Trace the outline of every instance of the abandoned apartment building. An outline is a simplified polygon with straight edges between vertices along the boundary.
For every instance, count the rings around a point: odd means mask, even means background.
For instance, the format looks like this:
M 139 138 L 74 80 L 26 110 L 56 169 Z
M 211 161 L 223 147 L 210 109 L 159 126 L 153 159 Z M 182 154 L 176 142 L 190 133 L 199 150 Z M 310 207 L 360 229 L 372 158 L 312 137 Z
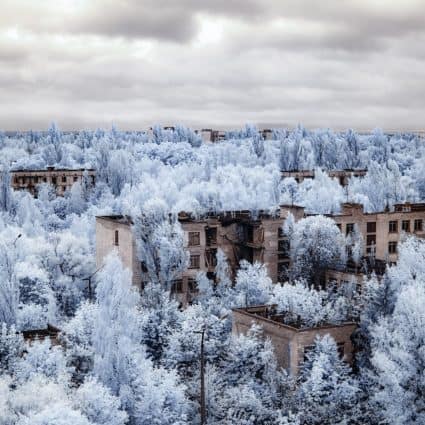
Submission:
M 351 177 L 364 177 L 367 173 L 367 169 L 345 169 L 341 170 L 326 170 L 326 172 L 330 178 L 337 179 L 340 185 L 344 187 L 347 186 Z M 307 179 L 315 179 L 315 170 L 294 170 L 292 171 L 282 171 L 281 174 L 282 178 L 286 178 L 291 177 L 295 179 L 297 183 L 301 183 Z
M 315 340 L 318 336 L 322 337 L 328 334 L 335 340 L 340 357 L 351 364 L 353 360 L 353 346 L 351 337 L 356 328 L 356 324 L 352 322 L 348 322 L 340 324 L 324 324 L 312 327 L 306 327 L 298 318 L 294 319 L 283 313 L 278 313 L 275 305 L 264 305 L 233 309 L 232 314 L 232 334 L 237 335 L 246 334 L 254 323 L 258 325 L 262 328 L 262 337 L 270 339 L 274 349 L 278 365 L 286 370 L 291 376 L 297 376 L 301 364 L 306 358 L 308 351 L 314 348 Z
M 179 279 L 174 282 L 172 289 L 184 303 L 190 302 L 193 294 L 196 290 L 195 280 L 198 272 L 203 270 L 212 279 L 216 263 L 216 255 L 218 247 L 226 254 L 232 274 L 236 273 L 240 260 L 244 259 L 252 263 L 256 261 L 264 263 L 273 282 L 285 281 L 290 261 L 289 254 L 290 242 L 281 229 L 285 219 L 290 212 L 297 221 L 305 217 L 304 208 L 297 206 L 288 206 L 282 205 L 276 215 L 261 212 L 254 218 L 249 211 L 238 211 L 209 214 L 199 218 L 183 212 L 178 215 L 185 237 L 185 244 L 190 255 L 188 268 Z M 404 232 L 424 237 L 425 204 L 396 204 L 394 210 L 375 213 L 365 213 L 361 204 L 346 203 L 342 205 L 341 214 L 329 215 L 345 235 L 351 234 L 357 226 L 364 240 L 363 264 L 358 265 L 349 263 L 327 270 L 321 281 L 323 285 L 330 281 L 340 283 L 354 280 L 361 284 L 364 275 L 373 271 L 382 275 L 387 264 L 394 264 L 397 260 L 397 247 Z M 125 266 L 131 270 L 133 283 L 140 287 L 142 283 L 142 266 L 136 255 L 136 246 L 131 227 L 131 219 L 123 216 L 101 216 L 96 218 L 96 260 L 99 268 L 111 250 L 116 249 Z
M 363 253 L 366 268 L 379 275 L 383 273 L 387 264 L 396 264 L 398 257 L 398 246 L 403 234 L 409 234 L 421 238 L 425 237 L 424 223 L 425 219 L 425 203 L 412 203 L 396 204 L 392 211 L 385 211 L 374 213 L 365 213 L 362 204 L 350 203 L 343 203 L 341 213 L 327 216 L 333 219 L 341 231 L 347 236 L 357 227 L 361 234 L 364 242 Z M 353 264 L 347 264 L 340 268 L 337 267 L 333 270 L 328 270 L 326 274 L 326 280 L 333 280 L 339 283 L 354 278 L 359 283 L 367 270 L 362 270 L 362 266 L 357 266 Z
M 216 255 L 218 247 L 226 254 L 231 271 L 235 274 L 240 260 L 244 259 L 252 263 L 258 261 L 265 264 L 272 280 L 276 282 L 281 271 L 289 266 L 289 244 L 281 228 L 284 220 L 291 211 L 297 221 L 304 216 L 303 208 L 295 206 L 281 206 L 276 216 L 260 212 L 257 217 L 253 218 L 249 211 L 242 211 L 226 212 L 219 214 L 211 214 L 198 218 L 193 218 L 190 214 L 180 213 L 178 218 L 185 235 L 185 244 L 190 255 L 188 268 L 183 274 L 181 279 L 174 282 L 172 290 L 177 293 L 184 303 L 191 302 L 191 294 L 196 291 L 195 283 L 197 272 L 205 271 L 212 278 L 216 264 Z M 132 271 L 133 285 L 142 286 L 142 266 L 136 255 L 136 244 L 132 234 L 131 221 L 128 217 L 116 216 L 102 216 L 96 218 L 96 257 L 99 268 L 107 255 L 115 248 L 126 267 Z
M 11 171 L 12 183 L 13 190 L 24 190 L 30 192 L 33 196 L 37 196 L 37 185 L 44 183 L 52 185 L 55 189 L 58 196 L 63 196 L 66 191 L 70 189 L 74 183 L 81 182 L 85 173 L 89 178 L 91 184 L 95 184 L 95 170 L 91 169 L 58 169 L 54 167 L 47 167 L 47 169 L 33 170 L 19 170 Z

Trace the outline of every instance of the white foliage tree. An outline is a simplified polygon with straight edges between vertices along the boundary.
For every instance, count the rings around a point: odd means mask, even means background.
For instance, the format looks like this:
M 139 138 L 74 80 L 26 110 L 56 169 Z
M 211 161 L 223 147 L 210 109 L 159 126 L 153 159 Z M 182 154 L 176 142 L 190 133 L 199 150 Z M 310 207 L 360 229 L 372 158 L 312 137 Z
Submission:
M 297 222 L 294 227 L 290 246 L 292 265 L 292 272 L 293 278 L 305 278 L 312 282 L 318 283 L 321 273 L 327 268 L 339 265 L 344 265 L 346 261 L 346 240 L 332 219 L 322 216 L 311 216 Z
M 352 377 L 350 368 L 344 361 L 339 358 L 336 343 L 328 334 L 322 338 L 318 338 L 312 351 L 307 354 L 307 358 L 302 367 L 299 379 L 299 386 L 296 394 L 297 406 L 302 424 L 327 424 L 346 423 L 357 415 L 356 407 L 358 406 L 358 386 L 356 380 Z
M 148 281 L 159 284 L 166 289 L 170 288 L 171 281 L 181 274 L 181 272 L 187 267 L 188 257 L 184 247 L 184 235 L 180 225 L 175 215 L 170 214 L 166 205 L 162 201 L 155 200 L 146 203 L 142 212 L 139 216 L 134 219 L 133 232 L 135 236 L 138 256 L 139 260 L 143 263 L 143 267 Z

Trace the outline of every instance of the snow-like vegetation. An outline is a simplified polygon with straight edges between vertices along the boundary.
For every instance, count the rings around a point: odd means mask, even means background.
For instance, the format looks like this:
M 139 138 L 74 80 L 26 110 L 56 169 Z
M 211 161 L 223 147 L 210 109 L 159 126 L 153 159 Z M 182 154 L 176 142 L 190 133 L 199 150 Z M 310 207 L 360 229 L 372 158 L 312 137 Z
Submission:
M 169 295 L 170 282 L 186 264 L 187 256 L 182 249 L 182 234 L 174 215 L 181 211 L 197 214 L 230 210 L 273 211 L 280 203 L 303 205 L 308 213 L 325 214 L 338 212 L 342 201 L 361 202 L 368 212 L 392 208 L 395 203 L 425 201 L 425 140 L 411 134 L 388 136 L 378 129 L 370 135 L 324 130 L 310 131 L 300 126 L 294 130 L 274 129 L 272 140 L 263 140 L 254 126 L 227 133 L 226 140 L 212 144 L 204 143 L 194 131 L 180 126 L 174 131 L 155 127 L 151 133 L 95 130 L 63 133 L 53 124 L 46 133 L 0 135 L 0 425 L 125 424 L 199 424 L 200 331 L 205 328 L 206 389 L 208 424 L 425 424 L 424 403 L 425 386 L 424 363 L 425 243 L 412 238 L 400 245 L 398 265 L 389 268 L 380 283 L 373 275 L 365 284 L 362 295 L 352 288 L 317 290 L 310 286 L 315 271 L 345 260 L 347 242 L 325 218 L 319 215 L 290 224 L 292 269 L 290 283 L 272 284 L 263 265 L 244 263 L 232 282 L 224 254 L 218 250 L 215 284 L 200 272 L 197 281 L 199 292 L 193 304 L 183 311 Z M 355 374 L 338 356 L 337 346 L 329 336 L 318 340 L 296 380 L 278 367 L 271 343 L 261 338 L 261 329 L 254 326 L 246 336 L 231 336 L 231 308 L 246 305 L 275 303 L 289 325 L 294 319 L 306 327 L 355 319 L 360 325 L 356 337 L 359 348 Z M 124 214 L 134 218 L 138 252 L 146 258 L 150 282 L 141 295 L 131 285 L 130 274 L 113 255 L 93 278 L 94 296 L 89 298 L 87 278 L 95 273 L 95 215 Z M 56 197 L 51 186 L 39 185 L 37 197 L 10 189 L 11 170 L 51 167 L 96 169 L 96 186 L 82 180 L 62 197 Z M 52 346 L 48 341 L 25 344 L 20 331 L 44 328 L 49 323 L 62 329 L 61 346 Z M 326 174 L 326 169 L 367 168 L 366 177 L 352 177 L 345 188 Z M 297 184 L 293 178 L 281 179 L 281 171 L 315 169 L 315 179 Z M 354 259 L 361 241 L 350 240 Z

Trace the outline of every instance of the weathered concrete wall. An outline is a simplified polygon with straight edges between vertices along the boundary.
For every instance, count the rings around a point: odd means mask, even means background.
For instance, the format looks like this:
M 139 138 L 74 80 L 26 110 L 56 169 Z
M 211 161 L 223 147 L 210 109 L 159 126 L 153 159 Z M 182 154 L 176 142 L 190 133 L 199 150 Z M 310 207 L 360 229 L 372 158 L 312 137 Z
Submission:
M 259 325 L 263 331 L 263 337 L 271 340 L 275 353 L 278 364 L 294 376 L 298 374 L 299 367 L 304 358 L 304 349 L 313 345 L 317 336 L 323 337 L 328 334 L 344 349 L 344 360 L 351 363 L 353 359 L 353 346 L 351 340 L 351 336 L 356 328 L 356 324 L 350 323 L 341 325 L 317 327 L 318 328 L 299 329 L 289 326 L 252 314 L 241 309 L 237 309 L 232 312 L 233 316 L 232 331 L 234 335 L 246 334 L 247 332 L 254 323 Z M 251 310 L 255 310 L 254 306 Z M 251 311 L 250 307 L 247 311 Z

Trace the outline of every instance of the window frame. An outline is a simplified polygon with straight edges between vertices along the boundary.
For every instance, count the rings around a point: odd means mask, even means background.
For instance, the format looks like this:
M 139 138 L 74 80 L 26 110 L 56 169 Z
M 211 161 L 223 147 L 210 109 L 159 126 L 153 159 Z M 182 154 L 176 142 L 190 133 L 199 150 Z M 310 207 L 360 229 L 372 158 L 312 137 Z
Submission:
M 188 268 L 191 269 L 200 269 L 200 254 L 190 254 L 189 260 L 189 264 Z M 196 261 L 194 262 L 192 261 L 196 259 Z M 196 264 L 197 262 L 197 266 Z
M 389 241 L 388 244 L 388 253 L 391 254 L 397 254 L 397 241 Z
M 189 231 L 188 234 L 188 246 L 200 246 L 200 232 L 198 231 Z M 196 239 L 197 237 L 197 243 L 194 243 L 193 240 Z
M 366 223 L 366 233 L 376 233 L 376 221 L 374 222 L 371 221 Z
M 402 231 L 407 232 L 405 233 L 410 233 L 410 220 L 402 220 L 401 227 Z M 406 227 L 407 229 L 404 228 Z
M 398 221 L 396 220 L 390 220 L 388 224 L 388 233 L 398 233 Z
M 346 235 L 348 235 L 354 232 L 354 227 L 355 223 L 346 223 Z
M 423 231 L 423 219 L 415 219 L 414 222 L 414 230 L 415 232 L 419 232 Z M 420 224 L 420 226 L 417 225 Z

